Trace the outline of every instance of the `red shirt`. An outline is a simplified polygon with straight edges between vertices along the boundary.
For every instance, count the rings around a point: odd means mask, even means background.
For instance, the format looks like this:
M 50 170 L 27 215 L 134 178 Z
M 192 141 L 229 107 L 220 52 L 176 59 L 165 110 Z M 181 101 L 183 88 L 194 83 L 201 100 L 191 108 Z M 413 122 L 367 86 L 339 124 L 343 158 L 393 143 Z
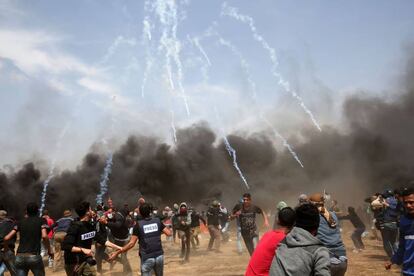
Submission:
M 245 276 L 268 276 L 271 264 L 273 259 L 275 255 L 275 251 L 279 244 L 286 236 L 285 232 L 281 230 L 273 230 L 264 234 L 254 251 L 249 263 L 246 271 Z
M 49 217 L 47 217 L 46 220 L 48 225 L 50 229 L 49 233 L 48 234 L 48 238 L 51 239 L 53 238 L 54 230 L 53 232 L 52 225 L 54 224 L 54 220 Z

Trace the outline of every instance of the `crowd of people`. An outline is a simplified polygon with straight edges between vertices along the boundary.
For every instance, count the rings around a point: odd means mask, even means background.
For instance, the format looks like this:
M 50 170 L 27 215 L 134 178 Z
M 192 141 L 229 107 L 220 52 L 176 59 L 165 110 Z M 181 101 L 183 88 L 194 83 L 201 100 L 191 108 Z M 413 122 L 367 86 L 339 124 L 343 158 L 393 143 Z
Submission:
M 251 257 L 245 272 L 245 276 L 262 275 L 345 275 L 348 264 L 347 254 L 342 238 L 341 222 L 348 219 L 355 228 L 351 236 L 354 246 L 354 252 L 359 253 L 365 249 L 362 237 L 367 233 L 366 218 L 352 206 L 348 207 L 348 212 L 342 212 L 335 200 L 328 206 L 327 194 L 300 195 L 298 203 L 291 207 L 282 201 L 277 204 L 274 224 L 271 230 L 263 234 L 259 241 L 258 215 L 262 218 L 264 228 L 269 228 L 269 217 L 261 208 L 254 203 L 251 194 L 245 193 L 230 211 L 217 200 L 212 200 L 205 211 L 200 212 L 185 202 L 174 204 L 172 208 L 167 206 L 160 211 L 141 196 L 138 200 L 137 207 L 132 210 L 126 205 L 116 209 L 111 198 L 104 204 L 99 204 L 93 211 L 89 202 L 81 202 L 74 209 L 76 216 L 69 209 L 64 211 L 61 218 L 54 221 L 45 209 L 39 217 L 39 209 L 36 203 L 27 203 L 25 217 L 18 222 L 7 216 L 7 210 L 0 210 L 0 276 L 7 270 L 13 276 L 28 275 L 30 270 L 34 275 L 45 275 L 44 258 L 49 267 L 55 272 L 64 269 L 67 275 L 95 275 L 102 272 L 102 262 L 108 262 L 111 270 L 115 262 L 122 263 L 124 275 L 133 275 L 133 270 L 126 253 L 139 243 L 140 269 L 141 275 L 163 275 L 164 257 L 161 235 L 166 234 L 167 242 L 176 243 L 178 238 L 181 247 L 180 256 L 183 264 L 189 263 L 192 250 L 197 250 L 200 246 L 199 236 L 202 227 L 207 230 L 210 236 L 206 250 L 221 254 L 221 244 L 229 240 L 230 222 L 235 221 L 237 252 L 242 255 L 244 245 Z M 414 187 L 393 191 L 387 190 L 366 199 L 368 213 L 372 214 L 372 232 L 377 236 L 376 231 L 380 231 L 384 249 L 390 260 L 384 267 L 389 270 L 393 264 L 401 265 L 402 275 L 414 275 Z M 17 249 L 15 247 L 18 233 L 19 237 Z

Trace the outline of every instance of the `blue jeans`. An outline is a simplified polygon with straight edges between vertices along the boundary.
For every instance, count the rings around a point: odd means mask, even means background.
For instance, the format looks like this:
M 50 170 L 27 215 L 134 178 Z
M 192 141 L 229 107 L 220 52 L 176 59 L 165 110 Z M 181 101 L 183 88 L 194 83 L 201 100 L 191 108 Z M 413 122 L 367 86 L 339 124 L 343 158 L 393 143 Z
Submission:
M 21 256 L 17 255 L 19 256 L 16 256 L 16 260 L 15 264 L 17 272 L 17 276 L 27 276 L 30 269 L 34 275 L 35 276 L 43 276 L 45 275 L 45 271 L 41 255 Z
M 163 255 L 161 255 L 155 258 L 149 258 L 142 262 L 141 260 L 141 276 L 151 276 L 152 274 L 152 270 L 154 270 L 156 276 L 163 276 L 163 270 L 164 260 Z
M 237 228 L 237 249 L 238 253 L 242 253 L 243 251 L 242 242 L 242 238 L 241 229 L 239 225 Z

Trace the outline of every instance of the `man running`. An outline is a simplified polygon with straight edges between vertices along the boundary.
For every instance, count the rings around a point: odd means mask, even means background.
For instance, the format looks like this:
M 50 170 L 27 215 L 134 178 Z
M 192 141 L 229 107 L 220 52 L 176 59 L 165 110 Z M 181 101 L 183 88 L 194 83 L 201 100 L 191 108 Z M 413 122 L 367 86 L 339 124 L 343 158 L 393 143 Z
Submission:
M 262 210 L 262 209 L 257 206 L 252 204 L 252 199 L 250 193 L 245 193 L 243 196 L 243 203 L 240 205 L 236 205 L 235 209 L 233 209 L 233 213 L 231 217 L 234 218 L 238 217 L 240 220 L 241 233 L 247 249 L 251 256 L 258 241 L 259 236 L 257 232 L 256 219 L 256 214 L 262 214 L 264 221 L 264 225 L 267 229 L 269 226 L 268 218 Z

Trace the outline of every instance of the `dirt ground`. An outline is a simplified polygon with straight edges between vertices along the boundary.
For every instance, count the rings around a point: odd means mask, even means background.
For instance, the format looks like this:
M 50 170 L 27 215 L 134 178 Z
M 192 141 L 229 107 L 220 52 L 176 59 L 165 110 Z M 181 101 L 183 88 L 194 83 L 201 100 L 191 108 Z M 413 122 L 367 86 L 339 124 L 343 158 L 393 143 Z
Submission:
M 246 249 L 241 256 L 237 254 L 236 247 L 235 234 L 232 232 L 231 240 L 227 243 L 222 244 L 222 253 L 215 253 L 207 252 L 208 234 L 202 234 L 200 241 L 201 243 L 199 248 L 193 251 L 189 263 L 183 264 L 179 258 L 180 248 L 178 244 L 174 244 L 170 242 L 164 242 L 165 260 L 164 274 L 168 276 L 180 276 L 184 275 L 193 276 L 203 276 L 201 275 L 217 276 L 221 275 L 226 276 L 244 275 L 244 272 L 249 260 L 249 256 Z M 363 239 L 367 249 L 360 253 L 352 253 L 353 246 L 350 237 L 352 228 L 345 222 L 343 234 L 343 239 L 345 243 L 349 260 L 347 275 L 350 276 L 359 275 L 363 276 L 388 275 L 400 275 L 399 269 L 395 268 L 390 271 L 385 271 L 384 264 L 387 259 L 382 247 L 382 243 L 369 237 Z M 140 275 L 139 270 L 139 259 L 136 247 L 129 252 L 128 256 L 133 269 L 134 275 Z M 113 270 L 109 272 L 109 264 L 104 263 L 103 268 L 103 275 L 119 276 L 124 275 L 122 272 L 122 265 L 118 263 L 114 266 Z M 51 269 L 46 268 L 46 275 L 51 275 L 64 276 L 65 274 L 63 270 L 54 273 Z

